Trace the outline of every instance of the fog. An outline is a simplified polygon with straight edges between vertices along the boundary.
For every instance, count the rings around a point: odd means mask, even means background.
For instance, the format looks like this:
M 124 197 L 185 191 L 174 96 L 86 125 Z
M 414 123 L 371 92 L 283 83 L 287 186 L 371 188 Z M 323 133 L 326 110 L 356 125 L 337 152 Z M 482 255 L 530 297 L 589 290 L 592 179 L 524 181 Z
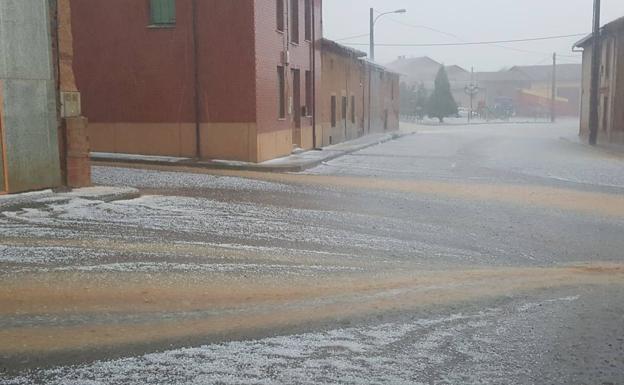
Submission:
M 427 44 L 519 39 L 546 36 L 580 34 L 590 32 L 593 0 L 477 0 L 470 1 L 448 0 L 426 1 L 402 0 L 330 0 L 324 2 L 324 34 L 331 39 L 339 39 L 368 33 L 369 24 L 369 8 L 373 7 L 380 12 L 406 8 L 409 12 L 404 15 L 388 15 L 379 20 L 376 29 L 376 43 Z M 390 62 L 400 55 L 415 56 L 429 56 L 447 64 L 457 64 L 467 68 L 475 66 L 476 70 L 487 71 L 498 70 L 506 66 L 519 65 L 548 64 L 553 51 L 560 53 L 560 62 L 579 63 L 580 56 L 571 52 L 571 47 L 580 36 L 553 40 L 497 45 L 436 47 L 391 47 L 377 46 L 377 61 L 384 63 Z M 602 22 L 608 22 L 624 15 L 624 0 L 602 0 Z M 341 41 L 341 43 L 368 43 L 368 36 Z M 358 45 L 353 47 L 368 52 L 368 45 Z

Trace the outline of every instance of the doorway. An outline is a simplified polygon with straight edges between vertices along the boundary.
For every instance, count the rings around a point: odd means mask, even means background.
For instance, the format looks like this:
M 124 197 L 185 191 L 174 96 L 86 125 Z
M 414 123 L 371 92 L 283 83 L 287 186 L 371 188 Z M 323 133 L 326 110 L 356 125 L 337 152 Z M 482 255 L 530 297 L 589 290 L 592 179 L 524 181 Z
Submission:
M 609 131 L 608 130 L 609 107 L 609 97 L 605 96 L 603 99 L 602 123 L 602 130 L 605 132 Z
M 4 146 L 4 134 L 2 110 L 2 99 L 0 99 L 0 194 L 7 193 L 6 176 L 5 162 L 6 154 Z
M 302 118 L 301 103 L 301 77 L 299 69 L 292 69 L 293 89 L 293 116 L 292 143 L 294 148 L 301 148 L 301 122 Z

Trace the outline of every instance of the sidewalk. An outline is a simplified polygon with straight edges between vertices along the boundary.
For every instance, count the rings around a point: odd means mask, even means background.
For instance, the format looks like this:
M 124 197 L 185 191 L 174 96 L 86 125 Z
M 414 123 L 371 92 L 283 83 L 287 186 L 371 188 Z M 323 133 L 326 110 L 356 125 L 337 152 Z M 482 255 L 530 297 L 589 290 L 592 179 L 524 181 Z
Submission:
M 298 172 L 315 167 L 323 163 L 354 152 L 392 140 L 417 133 L 415 129 L 411 127 L 388 133 L 372 134 L 349 141 L 316 150 L 307 151 L 296 154 L 259 163 L 220 160 L 200 161 L 190 158 L 186 158 L 124 154 L 92 152 L 91 157 L 92 161 L 97 162 L 126 163 L 153 165 L 169 165 L 216 169 L 247 171 L 274 172 Z
M 141 195 L 137 189 L 126 187 L 87 187 L 64 192 L 56 192 L 52 190 L 48 190 L 7 195 L 0 196 L 0 211 L 13 211 L 28 208 L 35 208 L 51 204 L 63 204 L 75 199 L 79 199 L 108 202 L 123 200 L 128 200 L 137 198 Z
M 423 127 L 434 127 L 459 126 L 493 125 L 510 124 L 548 124 L 552 122 L 548 119 L 518 118 L 512 118 L 509 120 L 501 120 L 495 119 L 487 120 L 478 118 L 474 118 L 469 123 L 466 118 L 445 118 L 441 124 L 437 119 L 426 119 L 420 122 L 405 120 L 401 120 L 401 124 L 406 124 L 417 125 Z

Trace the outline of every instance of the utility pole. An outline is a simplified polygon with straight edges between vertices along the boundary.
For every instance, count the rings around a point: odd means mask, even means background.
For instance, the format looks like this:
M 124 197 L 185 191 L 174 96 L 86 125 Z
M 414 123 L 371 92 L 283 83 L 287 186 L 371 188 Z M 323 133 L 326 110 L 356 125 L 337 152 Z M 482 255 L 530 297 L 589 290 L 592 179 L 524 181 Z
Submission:
M 557 87 L 557 56 L 556 51 L 553 55 L 553 60 L 552 79 L 551 102 L 551 121 L 553 124 L 556 120 L 556 109 Z
M 590 98 L 590 106 L 589 129 L 590 130 L 589 141 L 590 145 L 596 145 L 598 137 L 599 115 L 599 106 L 600 66 L 601 51 L 600 30 L 601 4 L 601 0 L 594 0 L 594 7 L 592 47 L 591 79 Z
M 374 9 L 370 7 L 370 36 L 369 34 L 370 40 L 370 47 L 369 51 L 370 55 L 370 59 L 371 61 L 375 61 L 375 45 L 374 28 L 375 24 Z

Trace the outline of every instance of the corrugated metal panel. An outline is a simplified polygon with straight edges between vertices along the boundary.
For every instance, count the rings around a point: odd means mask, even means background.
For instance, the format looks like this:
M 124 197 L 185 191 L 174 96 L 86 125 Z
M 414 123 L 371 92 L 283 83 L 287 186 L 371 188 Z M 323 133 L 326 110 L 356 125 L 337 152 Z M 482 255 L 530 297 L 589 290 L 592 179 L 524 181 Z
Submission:
M 3 126 L 5 142 L 8 188 L 10 192 L 15 192 L 60 186 L 61 182 L 56 104 L 56 95 L 51 56 L 51 45 L 48 12 L 48 2 L 44 0 L 1 0 L 0 5 L 0 52 L 7 53 L 0 56 L 0 76 L 4 101 Z

